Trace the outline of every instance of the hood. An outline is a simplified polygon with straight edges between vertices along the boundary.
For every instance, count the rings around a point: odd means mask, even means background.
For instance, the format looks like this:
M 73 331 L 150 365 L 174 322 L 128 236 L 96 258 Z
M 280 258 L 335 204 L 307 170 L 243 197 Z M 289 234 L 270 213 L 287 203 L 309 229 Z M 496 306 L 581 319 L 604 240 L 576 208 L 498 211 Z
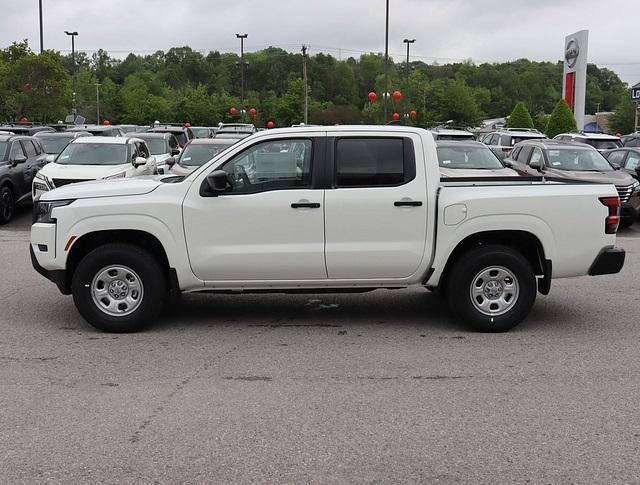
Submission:
M 519 176 L 516 171 L 509 168 L 487 169 L 455 169 L 440 167 L 440 174 L 441 178 L 470 177 L 500 177 Z
M 46 164 L 41 170 L 42 174 L 51 179 L 66 179 L 95 180 L 122 173 L 131 168 L 131 164 L 125 163 L 118 165 L 73 165 L 59 164 L 54 162 Z
M 90 198 L 141 195 L 149 193 L 156 189 L 161 183 L 161 176 L 149 176 L 145 177 L 126 178 L 109 180 L 101 180 L 69 184 L 45 193 L 41 196 L 41 200 L 81 199 Z
M 200 168 L 200 166 L 196 166 L 182 165 L 175 163 L 168 172 L 170 174 L 177 175 L 186 176 L 190 174 L 195 171 L 195 170 Z
M 550 168 L 545 171 L 545 176 L 550 177 L 557 177 L 588 182 L 611 184 L 619 186 L 626 186 L 631 185 L 636 181 L 630 174 L 620 170 L 604 172 L 576 171 L 555 170 L 555 169 Z

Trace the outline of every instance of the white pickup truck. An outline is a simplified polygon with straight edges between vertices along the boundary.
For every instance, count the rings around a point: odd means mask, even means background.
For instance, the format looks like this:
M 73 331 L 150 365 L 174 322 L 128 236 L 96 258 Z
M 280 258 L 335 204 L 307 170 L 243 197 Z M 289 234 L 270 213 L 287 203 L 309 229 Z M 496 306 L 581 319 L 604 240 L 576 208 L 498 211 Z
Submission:
M 137 331 L 160 315 L 169 296 L 183 292 L 360 292 L 369 290 L 425 287 L 446 295 L 454 315 L 479 331 L 495 332 L 508 330 L 527 317 L 538 292 L 548 294 L 552 278 L 619 273 L 626 253 L 615 246 L 619 214 L 619 197 L 614 186 L 514 178 L 508 180 L 482 179 L 441 182 L 435 144 L 432 135 L 426 130 L 402 127 L 345 126 L 295 128 L 264 131 L 238 142 L 186 177 L 166 176 L 81 183 L 59 188 L 44 194 L 35 207 L 30 249 L 35 270 L 55 282 L 63 294 L 71 294 L 79 311 L 90 324 L 107 332 Z

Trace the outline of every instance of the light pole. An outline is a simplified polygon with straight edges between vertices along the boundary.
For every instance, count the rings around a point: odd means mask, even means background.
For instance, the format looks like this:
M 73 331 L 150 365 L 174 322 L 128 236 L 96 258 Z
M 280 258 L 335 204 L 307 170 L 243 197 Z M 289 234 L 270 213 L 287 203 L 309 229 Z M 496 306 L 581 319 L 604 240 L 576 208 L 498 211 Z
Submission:
M 99 87 L 103 84 L 95 82 L 96 90 L 96 110 L 97 118 L 96 124 L 99 125 L 100 123 L 100 108 L 99 91 Z
M 304 90 L 304 123 L 308 125 L 308 89 L 307 66 L 307 46 L 303 44 L 302 48 L 303 60 L 303 68 Z
M 388 53 L 389 31 L 389 0 L 386 0 L 386 9 L 385 32 L 385 47 L 384 70 L 384 90 L 383 101 L 384 123 L 387 124 L 388 104 L 389 93 L 388 84 Z
M 408 82 L 410 73 L 410 65 L 409 67 L 410 61 L 410 45 L 414 43 L 415 43 L 416 39 L 406 39 L 406 37 L 403 41 L 407 46 L 406 68 L 407 84 L 408 86 Z
M 40 44 L 40 52 L 42 55 L 43 51 L 43 25 L 42 4 L 42 0 L 39 0 L 39 24 Z
M 75 74 L 76 70 L 75 55 L 75 38 L 78 34 L 77 30 L 72 32 L 69 31 L 65 31 L 65 35 L 71 36 L 72 46 L 72 113 L 74 117 L 74 123 L 77 115 L 76 104 L 76 83 Z
M 241 103 L 244 108 L 244 50 L 244 39 L 248 38 L 248 34 L 236 34 L 236 36 L 241 42 L 241 58 L 240 62 L 241 78 Z

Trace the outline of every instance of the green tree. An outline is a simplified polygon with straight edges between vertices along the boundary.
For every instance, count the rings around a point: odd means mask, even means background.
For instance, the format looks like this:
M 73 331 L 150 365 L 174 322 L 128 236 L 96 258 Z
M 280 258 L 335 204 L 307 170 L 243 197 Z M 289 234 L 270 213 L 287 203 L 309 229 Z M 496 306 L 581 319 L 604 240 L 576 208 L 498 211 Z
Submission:
M 518 102 L 515 106 L 513 111 L 509 117 L 507 121 L 507 126 L 510 128 L 534 128 L 534 122 L 526 106 L 523 102 Z
M 561 99 L 557 103 L 548 120 L 545 132 L 548 137 L 552 138 L 561 133 L 568 132 L 573 132 L 577 131 L 576 121 L 574 116 L 565 100 Z
M 631 101 L 631 95 L 630 91 L 626 91 L 620 98 L 615 110 L 614 114 L 609 117 L 609 127 L 612 132 L 627 134 L 635 131 L 635 116 L 636 104 Z

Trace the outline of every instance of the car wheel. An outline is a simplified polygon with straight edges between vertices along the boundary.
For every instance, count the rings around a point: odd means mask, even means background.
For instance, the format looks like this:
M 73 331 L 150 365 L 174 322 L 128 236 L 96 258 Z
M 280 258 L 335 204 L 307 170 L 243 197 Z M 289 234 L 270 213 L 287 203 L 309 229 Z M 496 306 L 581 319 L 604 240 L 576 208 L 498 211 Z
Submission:
M 490 245 L 476 248 L 463 255 L 452 269 L 448 279 L 447 290 L 448 303 L 454 315 L 475 330 L 482 332 L 504 332 L 514 327 L 528 315 L 535 301 L 537 291 L 535 274 L 528 261 L 518 252 L 504 246 Z
M 626 229 L 632 226 L 635 222 L 633 217 L 624 217 L 626 218 L 621 218 L 619 225 L 620 228 L 625 229 Z
M 163 308 L 168 293 L 165 275 L 156 259 L 150 254 L 137 246 L 120 243 L 112 243 L 94 249 L 81 260 L 72 278 L 72 292 L 75 305 L 88 323 L 105 332 L 125 333 L 138 331 L 159 316 Z
M 6 224 L 12 219 L 15 207 L 15 199 L 12 191 L 9 187 L 5 186 L 0 188 L 0 224 Z

